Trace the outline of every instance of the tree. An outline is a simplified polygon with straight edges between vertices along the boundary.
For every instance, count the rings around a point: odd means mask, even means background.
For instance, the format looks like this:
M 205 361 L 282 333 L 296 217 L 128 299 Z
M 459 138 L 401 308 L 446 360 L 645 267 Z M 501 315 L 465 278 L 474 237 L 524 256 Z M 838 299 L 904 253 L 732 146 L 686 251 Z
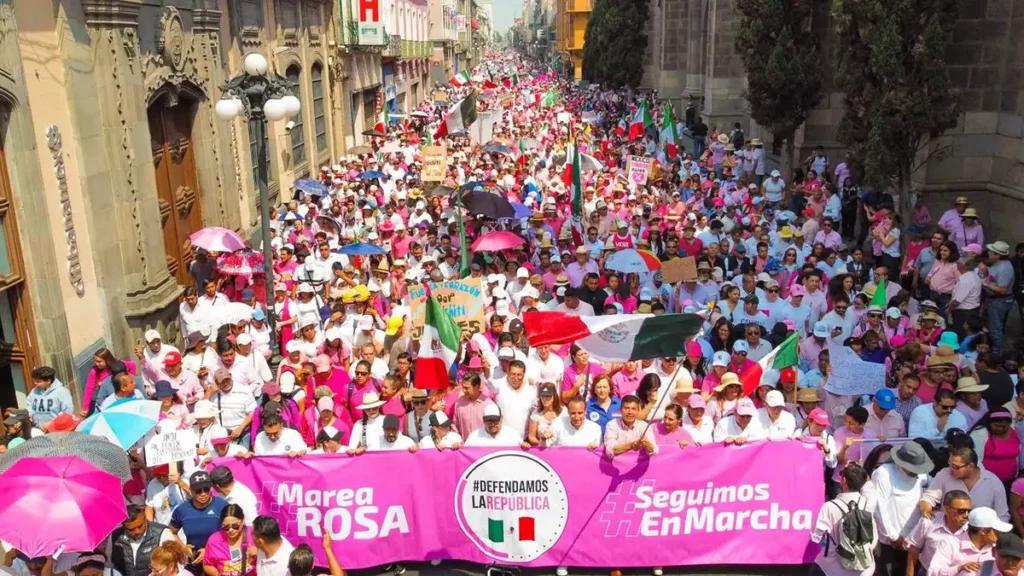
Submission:
M 838 126 L 837 139 L 848 147 L 863 168 L 867 182 L 896 192 L 898 210 L 905 221 L 910 212 L 910 192 L 912 174 L 932 156 L 943 153 L 943 149 L 936 148 L 926 157 L 918 159 L 931 140 L 955 126 L 960 113 L 959 99 L 948 74 L 944 57 L 958 13 L 957 0 L 833 0 L 832 15 L 841 48 L 836 54 L 836 81 L 839 89 L 845 91 L 845 113 Z
M 638 86 L 643 76 L 643 58 L 647 44 L 645 29 L 649 16 L 649 0 L 597 0 L 590 15 L 585 33 L 583 68 L 584 79 L 613 88 Z
M 747 77 L 747 88 L 745 96 L 750 105 L 752 118 L 760 125 L 770 128 L 773 133 L 785 137 L 786 153 L 783 159 L 785 175 L 791 174 L 794 160 L 794 134 L 822 98 L 823 70 L 820 35 L 810 30 L 813 12 L 816 7 L 824 5 L 825 0 L 738 0 L 737 8 L 742 17 L 736 42 L 736 48 L 744 65 Z

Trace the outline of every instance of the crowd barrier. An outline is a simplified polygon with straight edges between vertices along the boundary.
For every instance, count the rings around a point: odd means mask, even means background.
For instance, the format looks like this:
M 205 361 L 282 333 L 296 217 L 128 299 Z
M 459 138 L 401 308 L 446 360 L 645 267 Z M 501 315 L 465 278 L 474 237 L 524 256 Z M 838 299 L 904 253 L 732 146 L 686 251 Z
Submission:
M 561 448 L 531 451 L 478 449 L 370 452 L 359 456 L 327 455 L 257 457 L 250 460 L 226 459 L 218 460 L 256 494 L 260 513 L 276 517 L 290 543 L 309 543 L 323 565 L 322 529 L 329 529 L 336 554 L 346 568 L 361 569 L 395 562 L 452 559 L 484 564 L 532 566 L 635 567 L 728 564 L 801 564 L 811 561 L 819 548 L 808 540 L 817 513 L 824 500 L 823 459 L 815 445 L 791 440 L 734 446 L 717 445 L 663 450 L 652 456 L 631 451 L 612 460 L 583 448 Z

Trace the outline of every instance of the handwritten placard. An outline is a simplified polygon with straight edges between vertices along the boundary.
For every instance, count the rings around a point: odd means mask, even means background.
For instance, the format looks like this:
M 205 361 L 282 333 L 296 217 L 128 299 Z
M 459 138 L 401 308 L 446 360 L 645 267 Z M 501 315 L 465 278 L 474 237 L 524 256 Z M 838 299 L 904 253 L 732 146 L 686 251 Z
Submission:
M 444 180 L 447 167 L 447 149 L 443 146 L 422 146 L 423 168 L 421 176 L 423 181 L 432 182 L 439 182 Z
M 154 435 L 144 446 L 145 457 L 147 466 L 152 467 L 195 458 L 197 451 L 197 439 L 194 431 L 190 429 L 162 433 Z
M 678 258 L 674 258 L 662 263 L 661 271 L 665 282 L 671 284 L 675 284 L 682 281 L 697 279 L 698 275 L 695 260 L 692 256 Z
M 872 395 L 885 386 L 885 364 L 866 362 L 860 359 L 852 349 L 844 346 L 829 345 L 829 360 L 831 368 L 831 372 L 824 387 L 826 391 L 843 396 L 868 394 Z
M 653 163 L 653 159 L 649 157 L 635 156 L 630 156 L 628 162 L 628 168 L 629 182 L 634 185 L 642 185 L 646 184 Z
M 463 330 L 467 330 L 472 334 L 484 332 L 485 326 L 483 280 L 478 278 L 466 278 L 466 279 L 429 284 L 432 295 Z M 422 332 L 425 319 L 426 288 L 422 285 L 413 285 L 409 291 L 411 316 L 413 320 L 413 337 L 417 340 Z

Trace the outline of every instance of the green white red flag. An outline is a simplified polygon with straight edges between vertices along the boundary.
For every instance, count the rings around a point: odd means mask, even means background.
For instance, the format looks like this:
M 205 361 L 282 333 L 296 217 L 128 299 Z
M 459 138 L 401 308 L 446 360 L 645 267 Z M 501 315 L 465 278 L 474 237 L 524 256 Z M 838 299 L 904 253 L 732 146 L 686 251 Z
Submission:
M 461 334 L 459 326 L 433 296 L 428 294 L 425 304 L 425 317 L 423 331 L 419 341 L 419 349 L 416 361 L 414 387 L 422 389 L 446 389 L 449 384 L 449 371 L 456 360 Z
M 678 149 L 677 144 L 678 140 L 677 125 L 670 105 L 666 104 L 661 126 L 660 139 L 667 158 L 672 159 L 678 157 Z
M 647 128 L 653 125 L 653 120 L 650 113 L 646 99 L 636 111 L 629 125 L 629 140 L 632 141 L 643 136 Z
M 750 395 L 757 389 L 761 382 L 764 373 L 771 369 L 780 370 L 798 365 L 798 351 L 799 333 L 794 332 L 779 345 L 740 376 L 740 380 L 743 385 L 744 395 Z
M 464 70 L 453 76 L 450 80 L 451 84 L 457 87 L 461 87 L 471 83 L 471 76 L 468 70 Z

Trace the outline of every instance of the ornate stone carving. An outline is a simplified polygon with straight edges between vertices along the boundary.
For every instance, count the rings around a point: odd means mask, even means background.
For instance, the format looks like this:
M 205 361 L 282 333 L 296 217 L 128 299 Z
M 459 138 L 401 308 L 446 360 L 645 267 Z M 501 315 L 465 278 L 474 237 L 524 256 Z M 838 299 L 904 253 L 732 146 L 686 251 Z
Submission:
M 69 196 L 66 171 L 62 149 L 62 140 L 60 132 L 56 125 L 49 125 L 46 131 L 47 144 L 51 152 L 54 169 L 58 184 L 58 188 L 65 228 L 65 235 L 68 248 L 67 261 L 68 280 L 78 296 L 84 295 L 85 289 L 83 278 L 76 233 L 72 213 L 72 209 Z
M 141 3 L 137 0 L 81 0 L 82 7 L 87 25 L 95 27 L 138 27 L 139 10 Z
M 275 4 L 278 8 L 280 26 L 285 45 L 290 46 L 298 46 L 299 16 L 299 10 L 297 4 L 298 0 L 278 0 Z
M 175 72 L 181 71 L 186 58 L 186 43 L 183 25 L 178 11 L 175 7 L 167 6 L 160 17 L 158 37 L 156 43 L 157 50 L 163 58 L 163 62 Z
M 135 152 L 131 139 L 132 127 L 125 111 L 126 104 L 125 99 L 123 81 L 121 77 L 119 53 L 123 50 L 123 39 L 117 38 L 117 31 L 111 29 L 106 32 L 111 58 L 111 64 L 110 68 L 113 79 L 113 85 L 115 89 L 115 105 L 118 121 L 121 131 L 121 143 L 125 164 L 124 176 L 125 180 L 125 188 L 128 192 L 135 239 L 135 245 L 142 269 L 141 282 L 143 286 L 148 286 L 149 265 L 144 246 L 139 205 L 139 193 L 135 180 L 134 168 Z
M 263 18 L 261 0 L 234 0 L 235 4 L 232 13 L 240 43 L 243 48 L 249 48 L 258 47 L 262 45 L 261 32 Z
M 139 39 L 135 28 L 127 27 L 122 29 L 122 43 L 130 65 L 135 63 L 134 61 L 138 54 Z
M 236 185 L 236 189 L 239 197 L 239 207 L 245 204 L 245 195 L 242 180 L 238 138 L 236 120 L 230 123 L 230 133 L 232 153 L 234 161 L 234 173 Z
M 175 206 L 181 218 L 187 218 L 191 211 L 197 199 L 195 191 L 191 187 L 185 186 L 179 186 L 174 195 Z

